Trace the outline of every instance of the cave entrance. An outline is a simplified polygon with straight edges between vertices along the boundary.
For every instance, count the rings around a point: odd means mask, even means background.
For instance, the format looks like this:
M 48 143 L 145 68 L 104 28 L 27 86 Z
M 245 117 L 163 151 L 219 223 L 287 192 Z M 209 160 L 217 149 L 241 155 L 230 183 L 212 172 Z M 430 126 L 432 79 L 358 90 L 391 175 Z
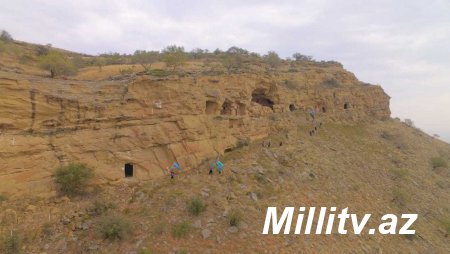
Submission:
M 294 104 L 290 104 L 289 107 L 289 109 L 291 112 L 296 110 L 296 108 Z
M 270 107 L 273 111 L 273 105 L 274 105 L 273 101 L 268 98 L 265 93 L 265 90 L 263 89 L 255 89 L 252 93 L 252 101 L 257 103 L 261 105 L 266 107 Z
M 231 148 L 226 148 L 224 151 L 224 153 L 228 153 L 233 151 L 235 149 Z
M 134 169 L 133 164 L 129 163 L 126 163 L 124 168 L 125 176 L 126 177 L 133 177 L 134 171 Z
M 348 109 L 348 103 L 345 103 L 344 105 L 344 109 Z
M 206 101 L 206 106 L 205 113 L 209 115 L 215 114 L 217 110 L 218 106 L 218 104 L 216 102 L 212 101 Z
M 231 115 L 232 113 L 232 103 L 228 100 L 224 100 L 226 101 L 222 104 L 221 115 Z

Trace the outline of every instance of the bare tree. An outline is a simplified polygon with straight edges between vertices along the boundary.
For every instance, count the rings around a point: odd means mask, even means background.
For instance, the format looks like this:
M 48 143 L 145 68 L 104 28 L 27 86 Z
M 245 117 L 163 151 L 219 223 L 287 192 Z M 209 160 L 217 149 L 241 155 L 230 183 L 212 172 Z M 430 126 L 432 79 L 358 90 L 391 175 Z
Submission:
M 147 72 L 151 67 L 151 65 L 159 60 L 160 56 L 159 57 L 159 52 L 155 51 L 136 50 L 133 55 L 132 57 L 132 61 L 135 63 L 140 64 Z
M 281 60 L 278 55 L 275 51 L 269 51 L 264 57 L 264 58 L 271 68 L 274 69 L 278 67 L 281 63 Z
M 415 126 L 413 121 L 410 119 L 404 119 L 404 123 L 408 126 L 410 127 L 414 127 Z
M 0 40 L 6 42 L 12 42 L 13 40 L 12 36 L 5 30 L 2 30 L 0 36 Z
M 162 53 L 163 53 L 163 60 L 166 64 L 167 67 L 172 67 L 174 71 L 177 67 L 178 67 L 182 65 L 186 62 L 187 58 L 186 54 L 183 47 L 174 45 L 170 45 L 165 48 Z
M 299 53 L 295 53 L 291 56 L 296 60 L 294 61 L 311 61 L 313 60 L 312 56 L 302 55 L 304 54 Z
M 76 72 L 76 69 L 74 65 L 60 53 L 58 52 L 52 51 L 45 55 L 40 56 L 38 60 L 39 66 L 43 69 L 50 71 L 50 77 L 53 78 L 56 76 L 61 75 L 67 75 L 72 74 Z

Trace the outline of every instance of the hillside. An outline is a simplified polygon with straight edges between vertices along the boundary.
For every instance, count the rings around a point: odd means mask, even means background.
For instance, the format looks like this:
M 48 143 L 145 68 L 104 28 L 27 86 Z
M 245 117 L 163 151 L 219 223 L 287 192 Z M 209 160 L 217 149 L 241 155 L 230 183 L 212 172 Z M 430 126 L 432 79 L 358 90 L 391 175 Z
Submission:
M 339 64 L 332 62 L 284 62 L 275 70 L 268 68 L 264 62 L 250 62 L 244 70 L 227 71 L 222 68 L 212 69 L 202 60 L 190 60 L 178 71 L 167 70 L 161 62 L 154 64 L 148 73 L 136 65 L 111 65 L 81 68 L 75 76 L 51 79 L 31 61 L 25 64 L 17 62 L 16 55 L 3 52 L 0 73 L 0 158 L 1 234 L 6 241 L 16 234 L 25 253 L 297 253 L 301 251 L 308 253 L 449 253 L 450 195 L 450 170 L 446 164 L 450 159 L 450 146 L 418 130 L 390 117 L 389 99 L 380 86 L 363 83 Z M 414 227 L 418 232 L 415 236 L 369 234 L 355 235 L 292 235 L 261 235 L 267 206 L 348 207 L 354 214 L 370 213 L 379 218 L 383 214 L 419 213 L 419 218 Z M 95 171 L 96 177 L 87 195 L 71 198 L 61 196 L 57 191 L 53 176 L 56 167 L 74 162 L 84 163 Z M 118 217 L 125 232 L 121 240 L 105 240 L 104 223 Z M 225 163 L 224 173 L 208 175 L 209 163 L 218 156 Z M 176 161 L 184 168 L 171 180 L 166 168 Z M 197 215 L 189 208 L 193 201 L 207 206 Z M 133 164 L 132 177 L 124 177 L 125 164 Z M 446 162 L 438 167 L 432 163 L 434 157 Z M 20 53 L 26 49 L 18 45 Z

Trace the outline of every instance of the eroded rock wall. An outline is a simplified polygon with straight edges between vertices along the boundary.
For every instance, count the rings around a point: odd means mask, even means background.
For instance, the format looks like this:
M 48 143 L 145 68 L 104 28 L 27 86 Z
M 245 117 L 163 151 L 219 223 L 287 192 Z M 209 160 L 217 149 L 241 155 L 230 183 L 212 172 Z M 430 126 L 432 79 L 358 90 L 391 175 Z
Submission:
M 263 138 L 269 134 L 271 129 L 270 115 L 284 112 L 314 110 L 322 117 L 330 120 L 361 121 L 368 119 L 386 119 L 390 117 L 389 98 L 379 86 L 363 85 L 350 73 L 342 70 L 331 74 L 312 70 L 299 73 L 289 73 L 281 75 L 270 75 L 242 74 L 214 76 L 203 75 L 160 79 L 143 76 L 125 81 L 108 81 L 96 82 L 43 79 L 30 76 L 7 73 L 0 73 L 0 183 L 0 192 L 9 192 L 13 190 L 48 190 L 52 172 L 61 164 L 72 162 L 83 162 L 96 170 L 99 181 L 114 181 L 124 177 L 123 167 L 125 163 L 134 163 L 134 177 L 145 179 L 157 177 L 166 173 L 165 168 L 176 160 L 186 169 L 190 169 L 238 144 L 240 140 L 255 140 Z M 339 85 L 326 85 L 330 74 Z

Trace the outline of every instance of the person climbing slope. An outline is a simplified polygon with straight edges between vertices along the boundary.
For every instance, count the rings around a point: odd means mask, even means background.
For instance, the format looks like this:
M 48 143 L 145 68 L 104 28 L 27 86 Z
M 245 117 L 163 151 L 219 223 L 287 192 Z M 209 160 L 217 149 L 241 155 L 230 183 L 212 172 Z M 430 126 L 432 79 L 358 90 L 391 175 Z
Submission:
M 213 166 L 209 166 L 209 175 L 212 175 L 213 173 Z
M 175 175 L 175 174 L 174 170 L 170 167 L 166 167 L 166 170 L 169 172 L 171 180 L 172 179 L 174 179 Z
M 175 169 L 182 170 L 182 169 L 178 162 L 177 163 L 176 161 L 172 164 L 171 169 Z
M 219 156 L 216 160 L 216 161 L 215 165 L 217 169 L 219 174 L 221 174 L 223 170 L 224 166 L 224 164 L 219 160 Z
M 311 117 L 313 122 L 315 121 L 315 116 L 316 114 L 314 109 L 310 108 L 309 110 L 308 108 L 308 112 L 310 116 Z
M 182 169 L 178 162 L 175 161 L 171 166 L 166 168 L 170 173 L 171 179 L 174 179 L 175 175 L 175 169 L 179 170 L 181 171 Z

